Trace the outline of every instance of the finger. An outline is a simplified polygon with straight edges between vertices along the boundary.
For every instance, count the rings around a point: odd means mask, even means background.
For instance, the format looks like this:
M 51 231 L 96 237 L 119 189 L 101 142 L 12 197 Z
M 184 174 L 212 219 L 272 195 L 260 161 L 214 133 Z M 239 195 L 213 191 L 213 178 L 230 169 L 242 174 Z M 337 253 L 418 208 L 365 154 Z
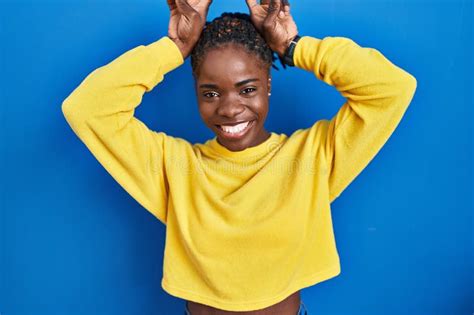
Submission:
M 289 5 L 285 5 L 283 8 L 284 15 L 286 16 L 290 15 L 290 7 Z
M 246 0 L 247 5 L 250 11 L 252 11 L 254 7 L 258 5 L 257 0 Z
M 276 19 L 281 8 L 281 0 L 270 0 L 267 17 L 265 18 L 265 22 L 272 25 Z
M 204 5 L 205 3 L 205 14 L 207 15 L 209 9 L 211 4 L 212 4 L 213 0 L 205 0 Z
M 180 12 L 186 16 L 188 16 L 196 12 L 189 4 L 187 1 L 188 0 L 175 0 L 176 4 L 177 7 Z
M 170 10 L 172 10 L 176 8 L 176 5 L 175 0 L 167 0 L 167 4 L 168 4 Z
M 204 3 L 205 3 L 205 7 L 208 8 L 209 8 L 213 1 L 214 0 L 205 0 Z

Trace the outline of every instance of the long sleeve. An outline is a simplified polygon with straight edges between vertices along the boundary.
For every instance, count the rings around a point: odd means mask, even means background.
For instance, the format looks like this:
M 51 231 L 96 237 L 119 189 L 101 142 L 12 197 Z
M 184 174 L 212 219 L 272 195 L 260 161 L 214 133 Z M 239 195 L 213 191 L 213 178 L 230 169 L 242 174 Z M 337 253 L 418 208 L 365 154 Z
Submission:
M 166 209 L 168 190 L 163 162 L 163 153 L 164 143 L 168 137 L 165 133 L 152 131 L 141 121 L 134 117 L 135 108 L 140 105 L 144 93 L 150 91 L 163 80 L 164 75 L 183 63 L 182 55 L 176 45 L 167 36 L 147 45 L 141 45 L 126 52 L 108 64 L 93 71 L 83 81 L 62 103 L 62 112 L 74 132 L 102 165 L 123 188 L 143 206 L 166 225 Z
M 341 193 L 368 164 L 386 142 L 398 125 L 413 97 L 417 86 L 417 81 L 413 76 L 390 62 L 377 49 L 361 47 L 351 40 L 343 37 L 327 37 L 321 39 L 305 36 L 300 39 L 295 50 L 295 66 L 313 72 L 317 78 L 336 88 L 346 100 L 332 119 L 319 121 L 318 127 L 322 136 L 318 137 L 327 163 L 330 202 L 337 198 Z

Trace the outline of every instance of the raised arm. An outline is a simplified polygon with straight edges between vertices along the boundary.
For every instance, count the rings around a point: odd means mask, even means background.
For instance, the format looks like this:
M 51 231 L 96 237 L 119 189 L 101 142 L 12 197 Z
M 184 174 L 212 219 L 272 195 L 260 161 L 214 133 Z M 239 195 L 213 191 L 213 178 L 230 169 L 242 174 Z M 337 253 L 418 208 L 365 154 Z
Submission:
M 296 66 L 314 73 L 317 78 L 335 87 L 347 101 L 342 106 L 331 120 L 322 120 L 318 122 L 323 149 L 325 154 L 329 172 L 328 176 L 330 199 L 331 203 L 369 163 L 385 143 L 398 125 L 412 99 L 416 89 L 417 81 L 413 76 L 390 62 L 377 49 L 361 47 L 351 40 L 343 37 L 328 37 L 321 39 L 306 36 L 301 38 L 295 49 L 294 61 Z
M 413 76 L 390 62 L 377 49 L 361 47 L 351 40 L 343 37 L 328 37 L 321 39 L 305 36 L 298 41 L 294 50 L 293 61 L 295 66 L 313 72 L 317 78 L 336 88 L 346 100 L 332 120 L 318 120 L 313 126 L 316 136 L 310 138 L 314 145 L 323 150 L 328 170 L 329 197 L 331 202 L 338 196 L 369 163 L 385 143 L 398 125 L 412 99 L 418 83 Z M 255 26 L 260 30 L 270 47 L 282 57 L 290 43 L 297 33 L 297 28 L 290 11 L 290 5 L 282 0 L 261 0 L 259 5 L 255 0 L 246 0 Z
M 171 14 L 168 35 L 148 45 L 141 45 L 126 52 L 108 64 L 93 71 L 83 81 L 62 103 L 62 111 L 67 121 L 75 133 L 113 178 L 136 200 L 162 222 L 166 224 L 168 190 L 163 160 L 163 146 L 172 138 L 161 132 L 152 131 L 141 121 L 134 117 L 135 108 L 141 103 L 144 93 L 150 91 L 163 80 L 165 74 L 182 64 L 194 45 L 203 29 L 210 0 L 194 0 L 193 6 L 184 0 L 168 0 Z

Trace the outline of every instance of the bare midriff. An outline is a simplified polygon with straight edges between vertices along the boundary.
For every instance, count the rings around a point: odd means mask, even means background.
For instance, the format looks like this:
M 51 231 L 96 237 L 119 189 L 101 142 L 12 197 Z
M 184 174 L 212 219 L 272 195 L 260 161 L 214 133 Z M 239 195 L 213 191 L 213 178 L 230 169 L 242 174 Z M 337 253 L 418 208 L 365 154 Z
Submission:
M 299 309 L 300 305 L 300 291 L 297 291 L 278 303 L 270 306 L 266 308 L 257 310 L 249 311 L 237 311 L 239 312 L 221 310 L 210 306 L 198 303 L 191 301 L 187 301 L 188 308 L 191 314 L 192 315 L 276 315 L 274 314 L 282 315 L 296 315 Z

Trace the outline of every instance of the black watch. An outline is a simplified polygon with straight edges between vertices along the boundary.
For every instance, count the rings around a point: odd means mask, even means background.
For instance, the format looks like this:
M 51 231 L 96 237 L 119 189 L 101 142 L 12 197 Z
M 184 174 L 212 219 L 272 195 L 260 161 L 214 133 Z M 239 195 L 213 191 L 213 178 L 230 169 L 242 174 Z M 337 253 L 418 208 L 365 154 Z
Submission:
M 296 45 L 297 43 L 301 38 L 301 36 L 297 35 L 290 41 L 290 43 L 283 56 L 281 59 L 282 63 L 291 67 L 293 67 L 295 66 L 293 58 L 294 58 L 294 54 Z

